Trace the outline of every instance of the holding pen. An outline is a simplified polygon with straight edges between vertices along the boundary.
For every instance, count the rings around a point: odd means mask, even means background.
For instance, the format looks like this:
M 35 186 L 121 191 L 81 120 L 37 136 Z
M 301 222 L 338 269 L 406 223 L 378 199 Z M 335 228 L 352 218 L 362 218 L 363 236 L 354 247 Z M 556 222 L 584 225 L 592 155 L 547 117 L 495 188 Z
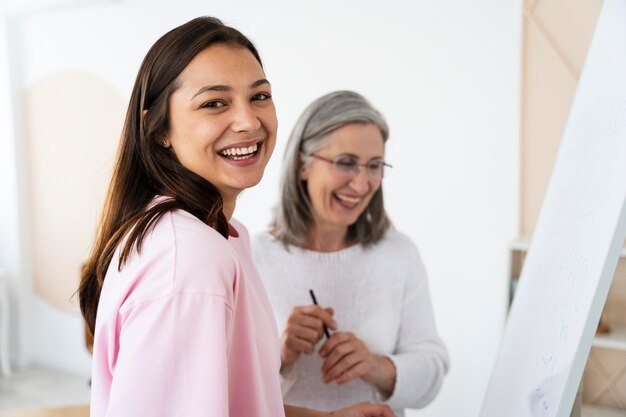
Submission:
M 309 292 L 313 302 L 315 305 L 319 305 L 316 298 L 314 293 L 312 289 L 309 289 Z M 328 329 L 326 325 L 324 323 L 323 325 L 323 331 L 327 338 L 330 338 L 330 334 Z
M 281 331 L 281 375 L 285 377 L 284 401 L 292 405 L 318 404 L 325 410 L 339 409 L 349 404 L 387 399 L 402 417 L 404 408 L 422 408 L 434 399 L 442 386 L 449 364 L 447 351 L 436 330 L 426 271 L 416 246 L 410 237 L 392 225 L 384 206 L 383 183 L 395 180 L 387 175 L 390 168 L 385 150 L 389 135 L 389 126 L 382 115 L 366 98 L 355 92 L 340 90 L 321 96 L 305 109 L 293 129 L 286 146 L 279 195 L 269 230 L 257 235 L 252 244 L 257 268 L 265 284 Z M 303 294 L 311 287 L 317 292 L 316 296 Z M 330 330 L 330 338 L 326 339 L 323 324 Z M 419 194 L 419 190 L 410 189 L 410 194 Z

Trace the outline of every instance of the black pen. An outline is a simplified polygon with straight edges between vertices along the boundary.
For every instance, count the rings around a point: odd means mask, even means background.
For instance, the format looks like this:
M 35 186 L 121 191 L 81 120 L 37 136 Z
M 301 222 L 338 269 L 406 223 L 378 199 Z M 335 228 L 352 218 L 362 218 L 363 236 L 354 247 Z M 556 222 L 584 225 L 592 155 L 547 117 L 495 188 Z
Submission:
M 319 305 L 317 301 L 314 293 L 312 289 L 310 289 L 309 292 L 311 296 L 312 300 L 315 305 Z M 326 325 L 324 323 L 323 325 L 323 331 L 327 338 L 330 338 L 330 334 L 328 329 Z

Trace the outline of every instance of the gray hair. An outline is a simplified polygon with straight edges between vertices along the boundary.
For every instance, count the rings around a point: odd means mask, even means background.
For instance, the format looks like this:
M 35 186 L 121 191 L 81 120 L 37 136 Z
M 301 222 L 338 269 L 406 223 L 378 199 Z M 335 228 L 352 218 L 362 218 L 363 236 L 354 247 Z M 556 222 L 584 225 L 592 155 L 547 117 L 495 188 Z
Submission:
M 275 208 L 274 217 L 271 226 L 278 239 L 285 245 L 304 246 L 313 221 L 312 208 L 305 181 L 300 180 L 300 172 L 304 165 L 310 163 L 309 158 L 303 160 L 302 155 L 311 155 L 326 146 L 328 142 L 328 135 L 333 131 L 351 123 L 372 123 L 379 128 L 384 142 L 388 139 L 389 129 L 384 117 L 360 94 L 350 91 L 337 91 L 322 96 L 309 105 L 302 114 L 293 129 L 287 144 L 282 168 L 280 198 Z M 384 209 L 382 184 L 373 196 L 367 207 L 354 224 L 348 226 L 348 239 L 366 246 L 378 242 L 389 228 L 391 224 Z

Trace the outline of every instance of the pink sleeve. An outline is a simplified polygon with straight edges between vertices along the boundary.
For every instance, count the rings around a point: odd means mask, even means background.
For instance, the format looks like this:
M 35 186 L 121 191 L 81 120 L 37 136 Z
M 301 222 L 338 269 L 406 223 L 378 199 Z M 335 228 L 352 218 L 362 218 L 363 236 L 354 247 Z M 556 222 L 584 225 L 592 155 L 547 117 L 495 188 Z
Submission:
M 166 297 L 141 303 L 120 314 L 119 354 L 116 363 L 106 416 L 126 417 L 151 416 L 194 416 L 209 415 L 219 417 L 229 417 L 227 349 L 232 312 L 221 295 L 189 293 L 177 293 Z

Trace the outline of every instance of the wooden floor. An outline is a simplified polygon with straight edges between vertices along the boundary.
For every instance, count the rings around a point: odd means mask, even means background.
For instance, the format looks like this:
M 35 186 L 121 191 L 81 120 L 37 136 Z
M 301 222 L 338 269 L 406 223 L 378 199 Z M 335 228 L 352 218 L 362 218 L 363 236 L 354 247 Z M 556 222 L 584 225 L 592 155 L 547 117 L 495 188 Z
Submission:
M 0 412 L 0 417 L 89 417 L 89 408 L 86 404 L 82 406 L 54 407 L 36 408 L 20 409 Z

